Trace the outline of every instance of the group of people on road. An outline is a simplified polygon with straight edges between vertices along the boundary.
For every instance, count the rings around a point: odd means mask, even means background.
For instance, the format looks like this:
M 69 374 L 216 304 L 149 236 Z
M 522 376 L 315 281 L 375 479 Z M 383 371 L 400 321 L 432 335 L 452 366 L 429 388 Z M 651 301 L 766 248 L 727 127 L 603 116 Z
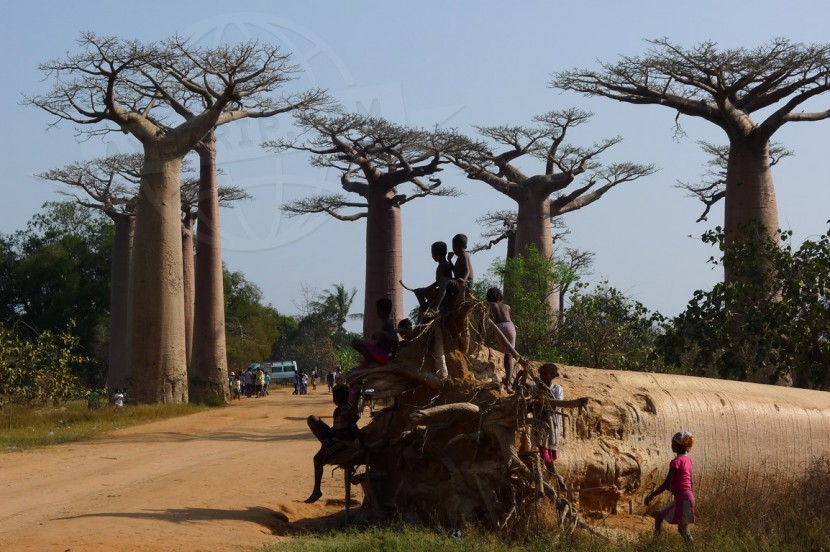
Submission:
M 254 396 L 258 398 L 268 396 L 271 381 L 271 377 L 270 373 L 258 366 L 251 364 L 242 373 L 232 372 L 229 375 L 229 387 L 231 391 L 231 395 L 233 399 L 240 400 L 243 395 L 248 398 Z
M 294 389 L 292 395 L 307 395 L 309 386 L 310 384 L 313 391 L 317 389 L 317 382 L 319 379 L 319 373 L 315 367 L 309 374 L 302 370 L 294 370 Z

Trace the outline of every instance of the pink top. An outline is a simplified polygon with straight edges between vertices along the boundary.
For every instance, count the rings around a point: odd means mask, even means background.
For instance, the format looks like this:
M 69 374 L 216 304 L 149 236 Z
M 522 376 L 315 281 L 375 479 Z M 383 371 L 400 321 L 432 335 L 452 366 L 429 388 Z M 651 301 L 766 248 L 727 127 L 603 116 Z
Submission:
M 674 470 L 674 475 L 670 483 L 668 490 L 674 494 L 684 491 L 692 491 L 692 459 L 684 454 L 676 456 L 670 463 L 669 467 Z

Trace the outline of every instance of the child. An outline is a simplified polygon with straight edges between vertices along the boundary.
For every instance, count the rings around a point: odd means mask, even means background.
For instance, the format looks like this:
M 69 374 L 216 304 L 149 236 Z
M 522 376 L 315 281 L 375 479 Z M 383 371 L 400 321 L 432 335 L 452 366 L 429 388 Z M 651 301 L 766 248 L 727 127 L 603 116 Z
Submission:
M 490 288 L 487 292 L 486 297 L 489 304 L 491 318 L 506 339 L 506 344 L 500 339 L 502 351 L 504 355 L 504 359 L 505 377 L 502 384 L 509 388 L 512 384 L 513 360 L 511 349 L 515 351 L 516 337 L 516 329 L 511 317 L 511 310 L 509 305 L 503 303 L 503 293 L 497 288 Z
M 376 314 L 382 322 L 380 330 L 374 333 L 372 337 L 374 343 L 361 340 L 356 338 L 352 340 L 351 346 L 362 355 L 363 360 L 357 368 L 361 368 L 370 362 L 384 365 L 388 363 L 397 346 L 398 340 L 397 332 L 391 315 L 393 306 L 392 301 L 385 296 L 376 301 Z
M 558 443 L 561 435 L 562 419 L 562 407 L 555 407 L 553 411 L 547 411 L 539 414 L 540 425 L 537 429 L 537 445 L 541 459 L 547 469 L 556 479 L 561 489 L 566 490 L 564 479 L 556 471 L 554 463 L 557 459 Z M 560 375 L 557 365 L 550 363 L 545 363 L 539 369 L 539 378 L 543 384 L 534 386 L 535 392 L 547 392 L 552 400 L 565 401 L 564 391 L 561 385 L 552 381 Z
M 307 420 L 308 425 L 312 432 L 322 445 L 313 458 L 314 472 L 314 487 L 312 493 L 304 502 L 309 503 L 314 503 L 322 497 L 321 484 L 324 463 L 331 455 L 349 446 L 356 439 L 360 439 L 360 434 L 356 422 L 358 418 L 357 413 L 348 402 L 349 396 L 349 386 L 338 383 L 332 390 L 333 401 L 336 405 L 333 415 L 333 424 L 329 426 L 317 416 L 313 415 L 309 416 Z
M 674 497 L 673 503 L 654 514 L 655 522 L 655 537 L 661 533 L 663 521 L 678 525 L 679 532 L 686 542 L 691 543 L 693 539 L 687 525 L 695 522 L 695 498 L 692 488 L 692 462 L 686 453 L 694 446 L 694 436 L 684 431 L 678 431 L 672 438 L 671 447 L 676 456 L 669 464 L 669 470 L 665 481 L 644 499 L 647 507 L 654 497 L 667 490 L 673 493 Z
M 452 240 L 452 252 L 448 253 L 447 258 L 452 267 L 454 277 L 460 290 L 463 290 L 465 286 L 472 289 L 473 271 L 470 256 L 466 250 L 467 246 L 467 236 L 464 234 L 456 234 Z M 454 255 L 458 257 L 454 264 L 451 262 Z
M 407 341 L 415 336 L 415 331 L 413 327 L 412 321 L 408 318 L 404 318 L 399 321 L 397 327 L 397 332 L 401 337 L 403 341 Z
M 427 287 L 414 290 L 417 300 L 418 298 L 420 308 L 425 314 L 437 311 L 440 307 L 446 293 L 447 287 L 453 280 L 453 268 L 447 259 L 448 256 L 446 243 L 442 241 L 432 243 L 431 252 L 432 257 L 438 264 L 436 270 L 436 281 Z M 437 289 L 437 294 L 431 303 L 427 300 L 426 293 Z

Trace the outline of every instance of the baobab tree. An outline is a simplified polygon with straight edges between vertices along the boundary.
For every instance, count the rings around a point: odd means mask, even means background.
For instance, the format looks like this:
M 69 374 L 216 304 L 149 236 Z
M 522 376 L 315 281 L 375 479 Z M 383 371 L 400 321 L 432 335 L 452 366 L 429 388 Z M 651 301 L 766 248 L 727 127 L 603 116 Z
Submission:
M 79 40 L 81 52 L 39 66 L 55 82 L 50 92 L 27 98 L 30 103 L 59 118 L 76 124 L 79 132 L 93 135 L 119 130 L 140 140 L 144 154 L 140 189 L 136 210 L 136 225 L 130 283 L 130 355 L 134 381 L 130 383 L 132 397 L 144 402 L 183 402 L 188 400 L 185 348 L 181 237 L 180 174 L 183 157 L 219 125 L 245 117 L 249 99 L 266 96 L 290 78 L 295 69 L 277 47 L 252 42 L 213 48 L 198 48 L 176 38 L 162 44 L 147 44 L 84 33 Z M 226 377 L 219 392 L 226 393 Z
M 38 174 L 39 178 L 68 186 L 72 191 L 60 191 L 84 207 L 101 211 L 114 222 L 115 229 L 112 247 L 111 270 L 109 339 L 107 384 L 110 389 L 121 388 L 127 384 L 129 359 L 127 352 L 128 322 L 127 304 L 130 261 L 134 230 L 135 214 L 134 210 L 139 186 L 142 158 L 141 154 L 121 154 L 72 164 Z
M 187 363 L 189 377 L 196 368 L 191 363 L 193 336 L 195 304 L 201 300 L 214 301 L 213 294 L 202 297 L 196 297 L 196 269 L 194 259 L 195 250 L 194 243 L 194 228 L 199 217 L 198 210 L 200 195 L 201 178 L 190 178 L 183 180 L 181 188 L 182 228 L 183 275 L 185 295 L 185 318 Z M 220 207 L 231 207 L 235 201 L 250 199 L 250 195 L 240 188 L 232 186 L 218 186 L 218 203 Z M 189 392 L 193 401 L 193 389 Z
M 508 210 L 502 210 L 498 211 L 490 212 L 476 219 L 476 223 L 484 228 L 480 236 L 488 241 L 477 244 L 470 248 L 470 253 L 472 254 L 491 249 L 503 241 L 506 241 L 506 258 L 513 258 L 515 254 L 516 212 Z
M 688 191 L 690 196 L 695 197 L 704 204 L 704 210 L 695 222 L 701 222 L 707 220 L 711 208 L 726 196 L 726 188 L 729 153 L 729 146 L 712 144 L 704 141 L 699 141 L 698 145 L 710 156 L 706 163 L 707 169 L 700 182 L 679 182 L 678 187 Z M 782 159 L 793 155 L 793 152 L 774 142 L 770 142 L 769 151 L 770 167 L 774 166 Z
M 194 147 L 199 159 L 198 222 L 196 228 L 195 302 L 193 315 L 192 358 L 188 357 L 188 376 L 191 401 L 198 402 L 214 398 L 228 398 L 222 259 L 221 247 L 220 200 L 217 175 L 217 153 L 215 127 L 237 120 L 272 117 L 284 113 L 314 109 L 326 110 L 330 100 L 323 90 L 315 89 L 279 96 L 271 94 L 296 76 L 298 68 L 290 63 L 290 54 L 281 52 L 277 47 L 250 42 L 239 46 L 236 52 L 195 49 L 179 37 L 173 37 L 167 43 L 167 49 L 178 54 L 152 61 L 155 71 L 146 73 L 154 89 L 183 120 L 192 120 L 200 113 L 211 108 L 216 103 L 223 76 L 231 66 L 250 76 L 245 91 L 239 92 L 229 107 Z
M 622 140 L 618 137 L 606 139 L 589 147 L 578 147 L 565 142 L 568 131 L 589 121 L 593 114 L 575 108 L 549 112 L 534 118 L 535 126 L 513 126 L 475 127 L 489 142 L 466 138 L 462 147 L 449 153 L 448 158 L 466 173 L 468 178 L 481 181 L 515 201 L 518 207 L 515 229 L 515 252 L 520 255 L 531 245 L 545 258 L 555 262 L 550 221 L 554 218 L 582 208 L 598 200 L 613 187 L 655 173 L 655 166 L 629 162 L 615 163 L 605 166 L 598 161 L 599 155 Z M 527 156 L 537 158 L 544 163 L 543 170 L 536 174 L 528 174 L 516 162 Z M 550 298 L 551 310 L 557 310 L 558 302 L 554 293 Z M 575 189 L 565 191 L 577 178 L 582 179 Z M 494 151 L 493 143 L 503 151 Z
M 325 213 L 341 221 L 366 220 L 366 277 L 363 327 L 364 335 L 368 338 L 380 327 L 377 317 L 373 315 L 377 298 L 387 297 L 393 301 L 393 312 L 398 318 L 403 315 L 403 294 L 399 282 L 402 277 L 401 206 L 415 199 L 431 196 L 457 196 L 457 190 L 441 186 L 441 181 L 433 176 L 448 162 L 443 155 L 458 137 L 452 132 L 438 130 L 428 131 L 401 126 L 382 119 L 355 114 L 325 115 L 308 113 L 297 115 L 297 122 L 304 134 L 311 133 L 312 137 L 306 141 L 275 141 L 264 144 L 267 148 L 277 151 L 291 149 L 312 153 L 312 166 L 332 168 L 340 172 L 342 189 L 361 198 L 352 202 L 343 194 L 325 194 L 302 199 L 285 204 L 282 209 L 290 215 Z M 411 194 L 402 193 L 398 188 L 406 183 L 413 186 Z
M 653 104 L 671 108 L 681 115 L 699 117 L 721 128 L 729 141 L 725 189 L 725 227 L 727 244 L 733 243 L 744 225 L 754 222 L 763 226 L 769 239 L 777 241 L 778 211 L 771 167 L 770 139 L 785 123 L 816 121 L 830 118 L 830 110 L 804 111 L 802 105 L 830 89 L 830 45 L 793 43 L 781 37 L 755 49 L 740 48 L 719 50 L 716 42 L 708 41 L 687 49 L 663 38 L 648 41 L 651 46 L 643 57 L 625 56 L 615 63 L 601 63 L 599 70 L 577 69 L 556 73 L 550 83 L 552 87 L 634 104 Z M 756 121 L 752 115 L 764 111 L 763 119 Z M 730 281 L 730 269 L 726 267 L 725 278 Z

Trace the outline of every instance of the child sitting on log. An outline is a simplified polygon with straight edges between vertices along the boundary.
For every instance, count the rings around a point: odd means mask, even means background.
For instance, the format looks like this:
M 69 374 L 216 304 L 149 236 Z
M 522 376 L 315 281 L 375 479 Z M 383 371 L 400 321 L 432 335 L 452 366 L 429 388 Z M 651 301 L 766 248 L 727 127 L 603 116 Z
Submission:
M 426 287 L 413 290 L 419 303 L 419 307 L 423 314 L 436 314 L 447 292 L 447 288 L 453 280 L 453 268 L 447 259 L 448 255 L 446 242 L 441 241 L 433 243 L 431 247 L 432 258 L 438 263 L 436 269 L 436 281 L 432 284 Z M 430 302 L 427 296 L 432 292 L 436 293 L 434 299 Z
M 413 338 L 417 334 L 413 326 L 412 321 L 408 318 L 404 318 L 399 321 L 397 327 L 397 332 L 400 336 L 402 342 L 406 342 Z
M 655 521 L 654 533 L 656 537 L 660 535 L 663 521 L 678 525 L 678 530 L 685 541 L 691 543 L 693 539 L 687 525 L 695 523 L 695 498 L 692 488 L 692 462 L 686 453 L 694 446 L 694 437 L 689 432 L 679 431 L 672 436 L 671 449 L 677 456 L 669 462 L 669 471 L 665 480 L 661 485 L 646 497 L 644 502 L 646 506 L 658 495 L 667 490 L 673 493 L 674 499 L 670 505 L 653 514 Z
M 391 300 L 385 296 L 376 301 L 376 311 L 378 318 L 382 321 L 381 328 L 372 335 L 373 342 L 369 342 L 355 338 L 351 343 L 352 347 L 360 353 L 363 358 L 362 363 L 356 367 L 361 368 L 372 362 L 381 365 L 387 364 L 395 351 L 398 343 L 397 329 L 391 316 L 393 305 Z
M 349 386 L 340 383 L 333 388 L 332 395 L 336 407 L 333 414 L 333 422 L 331 427 L 318 416 L 312 415 L 307 418 L 309 428 L 321 444 L 321 449 L 313 456 L 314 474 L 314 487 L 310 496 L 306 499 L 305 503 L 314 503 L 322 497 L 321 484 L 324 464 L 332 455 L 349 447 L 357 439 L 361 439 L 357 423 L 358 415 L 349 402 Z

